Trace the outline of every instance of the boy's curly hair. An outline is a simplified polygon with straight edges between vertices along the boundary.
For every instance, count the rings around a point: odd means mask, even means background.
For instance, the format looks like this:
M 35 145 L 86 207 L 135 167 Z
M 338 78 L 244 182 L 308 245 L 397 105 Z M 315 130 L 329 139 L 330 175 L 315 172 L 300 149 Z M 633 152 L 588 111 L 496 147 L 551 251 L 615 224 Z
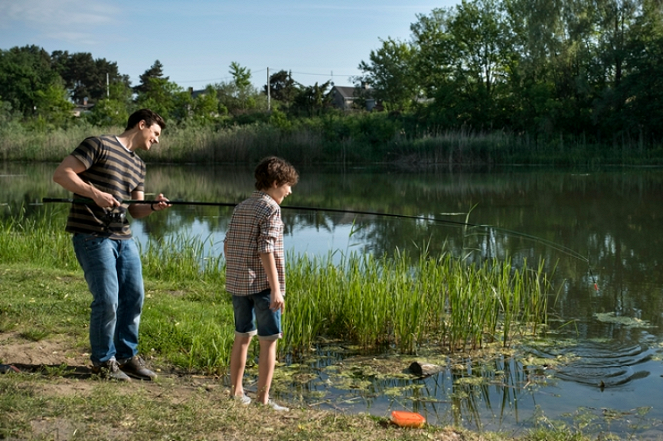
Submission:
M 294 167 L 287 161 L 279 157 L 271 156 L 262 159 L 255 169 L 255 188 L 258 190 L 264 190 L 270 188 L 275 181 L 278 185 L 289 184 L 293 186 L 298 182 L 299 176 Z

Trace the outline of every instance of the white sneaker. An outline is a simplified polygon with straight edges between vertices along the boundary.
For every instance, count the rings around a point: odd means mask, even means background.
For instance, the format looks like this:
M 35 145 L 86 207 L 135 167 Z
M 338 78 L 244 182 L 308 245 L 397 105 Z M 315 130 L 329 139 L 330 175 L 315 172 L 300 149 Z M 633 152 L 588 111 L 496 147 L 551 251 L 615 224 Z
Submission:
M 270 399 L 266 405 L 270 407 L 275 411 L 282 412 L 288 412 L 290 409 L 286 407 L 282 406 L 279 405 Z
M 237 401 L 237 402 L 243 406 L 248 406 L 251 402 L 251 398 L 244 394 L 245 395 L 237 396 L 233 396 L 233 400 Z

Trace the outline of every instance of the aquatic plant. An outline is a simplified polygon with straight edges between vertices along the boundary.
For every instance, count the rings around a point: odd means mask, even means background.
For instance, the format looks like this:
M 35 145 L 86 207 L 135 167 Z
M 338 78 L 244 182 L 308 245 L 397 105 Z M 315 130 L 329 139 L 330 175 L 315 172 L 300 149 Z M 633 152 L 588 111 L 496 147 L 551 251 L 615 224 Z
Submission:
M 322 337 L 337 338 L 373 350 L 394 348 L 403 353 L 414 353 L 423 345 L 438 345 L 450 352 L 480 348 L 487 342 L 499 341 L 506 347 L 517 333 L 536 332 L 538 326 L 547 320 L 547 298 L 550 286 L 542 264 L 532 270 L 525 263 L 517 269 L 509 261 L 489 260 L 477 263 L 445 253 L 435 256 L 424 250 L 416 259 L 397 249 L 393 256 L 350 253 L 341 256 L 337 263 L 333 253 L 323 257 L 303 255 L 288 255 L 286 311 L 283 319 L 285 343 L 279 346 L 282 354 L 306 353 Z M 146 347 L 167 353 L 181 365 L 190 368 L 216 369 L 226 363 L 232 341 L 232 308 L 224 286 L 224 264 L 222 256 L 205 256 L 206 244 L 214 239 L 183 235 L 174 235 L 159 239 L 151 239 L 141 250 L 146 284 L 166 284 L 182 293 L 156 303 L 150 302 L 143 327 Z M 4 264 L 27 263 L 44 267 L 80 271 L 67 235 L 59 223 L 54 225 L 52 211 L 46 208 L 41 216 L 25 217 L 19 214 L 0 223 L 0 259 Z
M 536 327 L 546 321 L 547 296 L 550 287 L 541 265 L 534 271 L 526 265 L 515 269 L 509 261 L 489 260 L 480 265 L 470 263 L 446 253 L 438 257 L 423 255 L 415 263 L 404 253 L 396 253 L 392 258 L 353 254 L 343 255 L 339 264 L 332 264 L 331 255 L 324 258 L 301 256 L 289 259 L 287 313 L 284 317 L 285 348 L 295 352 L 311 347 L 319 336 L 349 340 L 368 348 L 394 346 L 402 353 L 414 353 L 421 344 L 439 344 L 451 352 L 482 347 L 485 339 L 492 341 L 498 340 L 507 346 L 515 332 L 536 331 Z

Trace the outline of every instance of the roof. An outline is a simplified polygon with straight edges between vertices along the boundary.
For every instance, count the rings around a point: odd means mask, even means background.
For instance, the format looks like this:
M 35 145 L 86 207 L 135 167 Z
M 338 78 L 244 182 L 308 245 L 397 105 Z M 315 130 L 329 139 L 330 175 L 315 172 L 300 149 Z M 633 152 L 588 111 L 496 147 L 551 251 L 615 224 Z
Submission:
M 334 86 L 334 90 L 335 88 L 340 94 L 343 98 L 354 98 L 355 96 L 356 88 L 352 86 Z

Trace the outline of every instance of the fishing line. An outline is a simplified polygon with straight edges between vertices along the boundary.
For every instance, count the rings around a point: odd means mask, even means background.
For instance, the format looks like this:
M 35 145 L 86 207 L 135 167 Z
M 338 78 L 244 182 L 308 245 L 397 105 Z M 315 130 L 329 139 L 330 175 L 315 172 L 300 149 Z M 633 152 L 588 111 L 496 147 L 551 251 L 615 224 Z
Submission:
M 580 260 L 588 264 L 590 275 L 594 282 L 594 287 L 598 292 L 598 286 L 595 278 L 591 270 L 590 260 L 587 257 L 572 249 L 549 240 L 517 231 L 491 225 L 418 216 L 390 213 L 355 210 L 299 206 L 281 205 L 282 209 L 306 211 L 338 213 L 388 217 L 394 218 L 409 219 L 438 223 L 462 227 L 470 227 L 480 229 L 500 231 L 508 235 L 519 237 L 543 244 L 555 250 Z M 171 205 L 216 206 L 234 207 L 238 203 L 214 202 L 187 201 L 167 200 L 169 201 L 148 200 L 130 200 L 118 200 L 122 204 L 152 204 L 161 202 L 165 202 Z M 42 203 L 78 203 L 87 204 L 94 203 L 93 199 L 83 198 L 43 198 Z

